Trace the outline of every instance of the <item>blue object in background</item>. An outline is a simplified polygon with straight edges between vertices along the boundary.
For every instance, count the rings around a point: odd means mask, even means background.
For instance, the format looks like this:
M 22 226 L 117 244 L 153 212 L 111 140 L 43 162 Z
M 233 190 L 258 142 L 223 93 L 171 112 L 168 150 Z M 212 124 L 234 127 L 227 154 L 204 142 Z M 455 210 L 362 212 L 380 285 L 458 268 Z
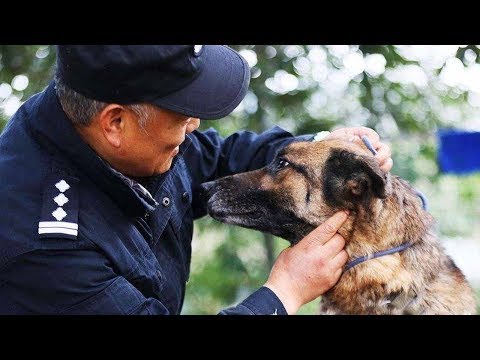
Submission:
M 438 158 L 440 170 L 445 173 L 468 174 L 476 171 L 480 171 L 480 132 L 473 132 L 454 130 L 440 130 L 438 134 L 439 138 L 439 145 Z

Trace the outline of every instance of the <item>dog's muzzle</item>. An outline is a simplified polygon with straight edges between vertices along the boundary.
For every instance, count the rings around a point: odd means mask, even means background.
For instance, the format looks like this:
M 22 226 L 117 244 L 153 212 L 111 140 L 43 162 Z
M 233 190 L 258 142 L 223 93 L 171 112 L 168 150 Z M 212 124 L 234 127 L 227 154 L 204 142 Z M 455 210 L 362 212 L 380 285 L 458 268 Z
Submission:
M 216 181 L 209 181 L 211 182 L 202 183 L 200 186 L 200 193 L 199 195 L 202 202 L 207 202 L 212 196 L 215 191 L 216 183 Z

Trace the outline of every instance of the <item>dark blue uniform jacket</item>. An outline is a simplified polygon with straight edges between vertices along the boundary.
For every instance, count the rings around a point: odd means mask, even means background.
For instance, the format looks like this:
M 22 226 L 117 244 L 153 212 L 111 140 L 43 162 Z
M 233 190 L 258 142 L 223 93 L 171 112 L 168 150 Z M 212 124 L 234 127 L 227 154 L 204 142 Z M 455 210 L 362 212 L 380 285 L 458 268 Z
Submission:
M 187 136 L 168 173 L 143 180 L 143 186 L 114 170 L 95 153 L 79 136 L 61 108 L 52 83 L 45 91 L 30 98 L 10 120 L 0 138 L 0 202 L 3 212 L 0 216 L 0 314 L 177 314 L 181 312 L 190 267 L 193 220 L 206 214 L 205 206 L 196 196 L 199 184 L 223 176 L 262 167 L 272 160 L 277 150 L 298 139 L 278 127 L 259 135 L 244 130 L 225 138 L 220 137 L 216 131 L 195 132 Z M 220 314 L 285 314 L 285 310 L 276 295 L 264 286 L 236 306 L 223 310 Z

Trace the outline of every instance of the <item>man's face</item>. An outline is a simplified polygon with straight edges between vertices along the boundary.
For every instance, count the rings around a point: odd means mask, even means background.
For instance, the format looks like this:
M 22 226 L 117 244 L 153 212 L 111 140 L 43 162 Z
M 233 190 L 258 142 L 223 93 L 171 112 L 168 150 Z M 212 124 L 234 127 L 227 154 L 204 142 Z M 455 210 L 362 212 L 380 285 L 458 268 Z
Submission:
M 126 169 L 129 169 L 125 175 L 137 177 L 150 176 L 163 173 L 170 169 L 173 159 L 178 153 L 180 144 L 185 140 L 185 136 L 198 128 L 200 120 L 196 118 L 192 118 L 169 110 L 156 108 L 151 114 L 144 128 L 143 129 L 137 121 L 131 121 L 127 123 L 128 128 L 125 134 L 120 154 Z

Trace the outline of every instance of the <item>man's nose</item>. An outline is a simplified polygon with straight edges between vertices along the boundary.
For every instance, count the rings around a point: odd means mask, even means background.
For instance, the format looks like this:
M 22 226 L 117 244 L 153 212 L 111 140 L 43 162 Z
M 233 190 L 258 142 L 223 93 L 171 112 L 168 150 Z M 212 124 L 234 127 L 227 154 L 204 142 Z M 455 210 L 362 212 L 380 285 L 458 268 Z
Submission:
M 198 118 L 191 118 L 187 126 L 186 133 L 187 131 L 187 135 L 188 134 L 199 128 L 200 123 L 200 119 Z

